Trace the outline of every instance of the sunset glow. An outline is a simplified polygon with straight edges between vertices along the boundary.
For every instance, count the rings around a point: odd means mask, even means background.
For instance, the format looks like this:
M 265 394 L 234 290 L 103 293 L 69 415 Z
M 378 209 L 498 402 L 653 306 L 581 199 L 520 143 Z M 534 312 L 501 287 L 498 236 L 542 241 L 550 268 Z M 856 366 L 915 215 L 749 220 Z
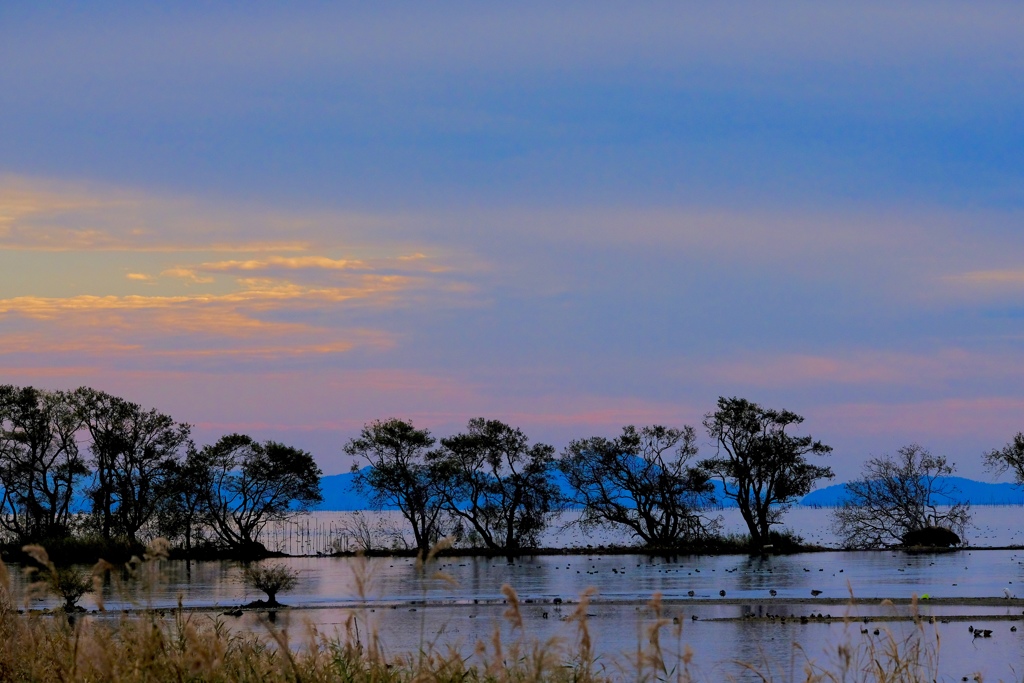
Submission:
M 987 479 L 978 457 L 1024 428 L 1024 8 L 1016 4 L 882 3 L 842 7 L 816 3 L 687 5 L 476 5 L 168 7 L 103 2 L 82 7 L 0 9 L 0 382 L 60 389 L 89 385 L 162 410 L 192 425 L 200 442 L 237 430 L 310 450 L 327 474 L 349 469 L 341 447 L 366 421 L 395 416 L 446 434 L 478 415 L 503 420 L 560 449 L 572 438 L 617 434 L 624 424 L 698 424 L 720 395 L 737 396 L 803 414 L 809 431 L 835 448 L 831 463 L 840 479 L 855 475 L 864 459 L 916 441 L 956 462 L 962 475 Z

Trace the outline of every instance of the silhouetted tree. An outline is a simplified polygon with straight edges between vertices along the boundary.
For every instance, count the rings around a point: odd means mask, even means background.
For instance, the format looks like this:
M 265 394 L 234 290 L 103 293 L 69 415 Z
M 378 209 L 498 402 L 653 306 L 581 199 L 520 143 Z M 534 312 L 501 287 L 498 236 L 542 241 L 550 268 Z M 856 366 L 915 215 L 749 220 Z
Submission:
M 435 471 L 426 461 L 426 454 L 436 442 L 428 430 L 417 430 L 411 422 L 393 418 L 385 421 L 378 420 L 365 425 L 357 438 L 351 439 L 343 448 L 348 455 L 365 459 L 369 467 L 361 470 L 357 462 L 352 467 L 356 475 L 353 482 L 357 491 L 369 495 L 371 505 L 379 510 L 388 507 L 396 507 L 412 527 L 415 543 L 418 549 L 425 552 L 440 536 L 439 520 L 442 513 L 441 483 Z
M 531 445 L 523 432 L 499 421 L 474 418 L 469 421 L 466 432 L 441 439 L 442 448 L 428 455 L 428 461 L 436 467 L 444 508 L 450 515 L 467 523 L 487 547 L 514 550 L 537 545 L 541 534 L 561 505 L 560 490 L 552 478 L 555 448 L 546 444 Z
M 76 435 L 82 424 L 74 403 L 66 392 L 48 392 L 29 387 L 21 388 L 10 385 L 0 386 L 0 508 L 0 526 L 12 533 L 22 542 L 28 542 L 61 538 L 69 534 L 73 514 L 71 506 L 78 483 L 88 472 L 80 454 Z
M 707 472 L 688 464 L 698 451 L 694 429 L 688 426 L 678 429 L 655 425 L 637 429 L 631 425 L 623 428 L 622 435 L 614 439 L 595 437 L 571 442 L 563 454 L 560 467 L 573 491 L 573 502 L 582 507 L 581 525 L 593 528 L 608 523 L 626 527 L 649 547 L 675 548 L 706 540 L 718 531 L 718 522 L 704 516 L 703 511 L 714 502 L 713 489 Z
M 771 526 L 779 523 L 794 498 L 808 494 L 817 480 L 834 477 L 831 468 L 809 464 L 805 456 L 809 454 L 820 455 L 831 453 L 831 448 L 809 436 L 796 437 L 787 433 L 787 429 L 804 421 L 802 417 L 790 411 L 766 409 L 745 399 L 719 397 L 718 410 L 705 416 L 704 424 L 712 438 L 717 442 L 718 456 L 701 462 L 701 466 L 724 483 L 726 496 L 735 500 L 748 527 L 752 545 L 759 546 L 768 539 Z
M 207 469 L 208 485 L 206 489 L 207 509 L 215 534 L 227 546 L 249 553 L 259 554 L 266 551 L 257 540 L 259 534 L 270 521 L 279 521 L 308 510 L 322 500 L 320 485 L 321 471 L 308 452 L 272 441 L 260 443 L 245 435 L 233 434 L 222 437 L 215 445 L 205 447 L 197 453 L 194 467 Z
M 275 596 L 280 592 L 286 592 L 294 588 L 298 583 L 298 572 L 289 568 L 283 564 L 264 565 L 260 564 L 250 564 L 243 569 L 243 579 L 246 583 L 263 592 L 267 595 L 266 607 L 281 607 Z
M 874 548 L 902 544 L 906 535 L 932 527 L 944 527 L 961 536 L 970 519 L 969 503 L 953 502 L 958 489 L 943 479 L 955 473 L 955 466 L 942 457 L 934 456 L 919 445 L 912 444 L 899 449 L 895 458 L 888 456 L 869 459 L 864 465 L 861 477 L 845 484 L 847 501 L 833 512 L 833 527 L 845 548 Z
M 992 451 L 983 455 L 986 466 L 1000 474 L 1012 469 L 1017 485 L 1024 485 L 1024 433 L 1018 432 L 1012 441 L 1001 449 Z
M 189 444 L 185 461 L 174 461 L 169 463 L 167 472 L 162 480 L 159 494 L 160 504 L 157 517 L 159 534 L 169 539 L 183 539 L 186 553 L 190 553 L 198 535 L 212 524 L 209 506 L 210 497 L 209 492 L 212 486 L 212 471 L 207 460 L 195 449 L 194 445 Z
M 157 493 L 162 487 L 162 479 L 169 473 L 171 464 L 180 458 L 180 450 L 189 443 L 190 425 L 175 422 L 172 418 L 153 409 L 145 411 L 140 405 L 88 388 L 82 388 L 74 392 L 92 441 L 94 484 L 90 491 L 94 514 L 99 517 L 102 534 L 108 540 L 114 533 L 134 542 L 140 529 L 153 519 L 157 511 L 159 500 Z

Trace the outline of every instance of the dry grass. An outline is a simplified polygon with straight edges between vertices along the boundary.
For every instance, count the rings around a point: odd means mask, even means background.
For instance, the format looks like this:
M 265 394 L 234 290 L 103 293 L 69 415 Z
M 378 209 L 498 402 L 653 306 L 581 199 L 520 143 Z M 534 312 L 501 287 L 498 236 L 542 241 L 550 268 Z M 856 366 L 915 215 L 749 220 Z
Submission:
M 433 643 L 422 643 L 419 652 L 388 656 L 379 638 L 376 625 L 366 610 L 353 612 L 341 633 L 327 636 L 310 627 L 297 647 L 287 633 L 268 624 L 264 636 L 232 632 L 222 622 L 178 608 L 170 617 L 150 608 L 125 616 L 98 615 L 20 614 L 11 593 L 8 571 L 0 562 L 0 681 L 81 682 L 112 681 L 309 682 L 347 681 L 363 683 L 485 681 L 499 683 L 546 681 L 585 683 L 618 680 L 691 682 L 701 680 L 692 669 L 693 653 L 683 640 L 683 624 L 664 616 L 659 594 L 646 606 L 651 615 L 634 652 L 617 659 L 597 656 L 586 619 L 592 593 L 584 593 L 569 618 L 576 632 L 571 639 L 539 641 L 525 633 L 518 596 L 510 586 L 503 587 L 507 605 L 504 615 L 514 635 L 507 642 L 496 632 L 489 642 L 479 642 L 469 658 Z M 886 636 L 835 648 L 832 660 L 823 665 L 807 660 L 801 677 L 783 678 L 811 683 L 889 683 L 937 680 L 938 638 L 922 620 L 917 620 L 917 637 Z M 141 583 L 152 580 L 161 553 L 159 547 L 130 567 Z M 365 562 L 355 564 L 360 590 L 370 591 L 373 577 Z M 777 680 L 768 668 L 750 664 L 747 669 L 752 680 Z

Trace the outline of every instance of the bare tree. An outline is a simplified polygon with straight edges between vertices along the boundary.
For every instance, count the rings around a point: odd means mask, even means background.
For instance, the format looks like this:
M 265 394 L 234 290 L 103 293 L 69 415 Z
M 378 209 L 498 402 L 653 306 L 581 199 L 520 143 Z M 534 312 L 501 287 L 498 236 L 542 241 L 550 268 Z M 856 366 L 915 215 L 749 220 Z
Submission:
M 1018 432 L 1012 441 L 1001 449 L 992 451 L 983 455 L 986 467 L 1001 474 L 1012 469 L 1017 485 L 1024 485 L 1024 433 Z
M 677 429 L 656 425 L 637 429 L 631 425 L 623 428 L 622 435 L 614 439 L 595 437 L 571 442 L 564 452 L 560 467 L 573 491 L 573 502 L 582 507 L 581 525 L 585 528 L 611 524 L 626 527 L 645 544 L 652 547 L 675 548 L 706 540 L 718 532 L 718 522 L 704 515 L 703 511 L 714 502 L 713 488 L 706 472 L 689 464 L 698 451 L 693 427 Z
M 833 512 L 833 527 L 845 548 L 874 548 L 904 544 L 908 534 L 932 527 L 945 527 L 961 537 L 970 520 L 969 503 L 956 502 L 957 488 L 944 479 L 955 472 L 955 466 L 940 456 L 934 456 L 916 443 L 899 449 L 895 457 L 886 456 L 870 459 L 866 462 L 860 479 L 846 484 L 847 501 Z
M 408 549 L 408 544 L 401 530 L 383 516 L 379 516 L 374 520 L 363 511 L 354 511 L 340 519 L 338 528 L 340 536 L 332 542 L 332 548 L 336 553 L 351 549 L 347 541 L 343 542 L 343 538 L 350 538 L 352 542 L 352 548 L 359 551 L 370 552 L 382 549 L 393 548 Z

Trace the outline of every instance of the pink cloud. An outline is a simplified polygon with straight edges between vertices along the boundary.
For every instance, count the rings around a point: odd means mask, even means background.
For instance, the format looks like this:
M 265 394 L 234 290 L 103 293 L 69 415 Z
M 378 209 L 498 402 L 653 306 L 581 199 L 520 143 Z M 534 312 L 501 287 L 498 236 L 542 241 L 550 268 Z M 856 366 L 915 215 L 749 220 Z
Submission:
M 950 398 L 899 403 L 868 402 L 836 404 L 816 407 L 807 412 L 814 415 L 815 424 L 824 425 L 829 432 L 848 435 L 894 437 L 894 447 L 910 440 L 920 440 L 925 444 L 934 440 L 971 438 L 1007 440 L 1015 433 L 1024 429 L 1024 398 L 996 396 L 969 398 Z M 992 447 L 1001 445 L 993 442 Z
M 955 348 L 949 348 L 927 353 L 892 352 L 879 350 L 861 350 L 832 356 L 793 354 L 746 356 L 733 360 L 721 360 L 703 365 L 700 373 L 710 383 L 736 384 L 766 387 L 783 387 L 827 385 L 895 386 L 936 386 L 953 379 L 973 379 L 1024 375 L 1024 367 L 1018 354 L 1011 351 L 984 352 Z

